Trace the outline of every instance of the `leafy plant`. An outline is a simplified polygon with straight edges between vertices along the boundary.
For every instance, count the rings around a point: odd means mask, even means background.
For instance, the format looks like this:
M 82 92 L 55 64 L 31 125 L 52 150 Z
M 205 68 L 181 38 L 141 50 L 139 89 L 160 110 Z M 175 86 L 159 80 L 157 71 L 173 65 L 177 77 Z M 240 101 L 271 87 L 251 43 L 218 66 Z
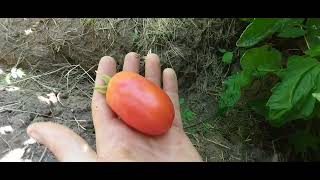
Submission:
M 225 49 L 219 49 L 219 50 L 222 54 L 223 52 L 222 61 L 227 64 L 231 64 L 233 59 L 233 52 L 226 51 Z
M 195 115 L 193 111 L 192 111 L 188 108 L 184 108 L 182 111 L 182 119 L 186 121 L 189 121 L 193 119 L 194 115 Z
M 191 121 L 193 118 L 195 114 L 192 110 L 185 106 L 185 99 L 183 98 L 181 98 L 180 97 L 179 102 L 182 107 L 181 115 L 183 120 L 187 122 Z
M 219 109 L 220 113 L 224 113 L 237 104 L 240 100 L 244 100 L 254 110 L 260 114 L 264 115 L 268 122 L 275 127 L 279 127 L 292 121 L 297 120 L 311 120 L 320 115 L 319 105 L 320 95 L 320 38 L 320 18 L 254 18 L 241 35 L 236 44 L 240 48 L 245 48 L 246 52 L 242 56 L 240 60 L 241 71 L 232 73 L 224 82 L 225 89 L 219 101 Z M 304 134 L 304 138 L 311 137 Z M 296 143 L 301 141 L 292 141 Z M 266 82 L 267 79 L 272 81 Z M 288 48 L 293 46 L 295 48 Z

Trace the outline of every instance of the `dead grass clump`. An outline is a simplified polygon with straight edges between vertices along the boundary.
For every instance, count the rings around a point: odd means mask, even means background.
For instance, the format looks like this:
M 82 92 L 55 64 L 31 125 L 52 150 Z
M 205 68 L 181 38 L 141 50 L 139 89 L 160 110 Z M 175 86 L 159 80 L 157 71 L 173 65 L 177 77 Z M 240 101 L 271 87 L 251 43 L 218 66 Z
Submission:
M 1 58 L 11 64 L 16 65 L 23 63 L 33 69 L 38 68 L 49 68 L 50 64 L 63 63 L 69 63 L 75 65 L 79 64 L 86 70 L 97 64 L 100 58 L 105 55 L 110 55 L 114 57 L 121 66 L 124 55 L 131 51 L 135 51 L 144 56 L 150 51 L 159 54 L 162 60 L 163 67 L 172 67 L 178 72 L 180 76 L 189 75 L 195 77 L 205 70 L 209 67 L 217 70 L 220 74 L 216 76 L 220 79 L 222 71 L 220 71 L 221 67 L 215 55 L 218 47 L 223 48 L 227 48 L 234 44 L 235 39 L 238 32 L 237 27 L 237 21 L 234 19 L 194 19 L 160 18 L 120 19 L 122 18 L 92 19 L 2 19 L 0 25 L 0 37 L 5 40 L 0 43 L 2 49 Z M 88 72 L 93 75 L 94 71 Z

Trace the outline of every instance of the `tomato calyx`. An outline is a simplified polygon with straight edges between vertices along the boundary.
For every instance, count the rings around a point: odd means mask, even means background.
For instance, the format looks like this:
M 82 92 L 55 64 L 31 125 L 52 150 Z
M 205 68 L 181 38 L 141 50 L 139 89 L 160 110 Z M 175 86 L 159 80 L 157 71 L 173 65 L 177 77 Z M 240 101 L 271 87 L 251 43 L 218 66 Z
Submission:
M 105 94 L 107 90 L 108 84 L 111 78 L 110 76 L 103 74 L 101 78 L 104 82 L 104 85 L 96 85 L 94 88 L 95 90 L 103 94 Z

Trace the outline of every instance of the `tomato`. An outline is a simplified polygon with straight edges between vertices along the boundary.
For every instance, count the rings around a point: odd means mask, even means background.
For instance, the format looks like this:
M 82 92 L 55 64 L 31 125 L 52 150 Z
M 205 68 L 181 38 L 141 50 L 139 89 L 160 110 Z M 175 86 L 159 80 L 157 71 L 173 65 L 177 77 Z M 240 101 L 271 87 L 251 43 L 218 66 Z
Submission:
M 150 135 L 160 135 L 165 133 L 172 125 L 175 113 L 173 104 L 168 95 L 158 86 L 137 73 L 123 71 L 116 74 L 109 80 L 107 88 L 106 97 L 107 102 L 111 109 L 129 126 L 145 134 Z

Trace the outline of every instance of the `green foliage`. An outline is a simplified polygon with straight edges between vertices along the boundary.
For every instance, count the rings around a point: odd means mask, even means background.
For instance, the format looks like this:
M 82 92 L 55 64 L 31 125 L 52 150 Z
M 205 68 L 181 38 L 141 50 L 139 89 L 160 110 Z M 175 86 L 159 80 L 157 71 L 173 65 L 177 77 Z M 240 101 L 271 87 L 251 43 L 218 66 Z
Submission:
M 243 70 L 242 72 L 231 75 L 224 83 L 226 89 L 224 93 L 221 97 L 219 101 L 219 110 L 220 112 L 224 112 L 228 110 L 228 109 L 232 107 L 237 103 L 241 96 L 241 88 L 242 88 L 250 84 L 251 80 L 249 75 L 247 75 Z
M 188 108 L 184 108 L 182 111 L 182 119 L 186 121 L 189 121 L 193 119 L 194 115 L 195 115 L 193 111 L 192 111 Z
M 255 18 L 247 27 L 240 37 L 236 44 L 239 47 L 250 47 L 255 45 L 278 30 L 282 22 L 278 19 L 270 18 L 267 19 Z
M 295 19 L 287 18 L 255 18 L 247 27 L 240 37 L 236 44 L 239 47 L 251 47 L 257 44 L 262 41 L 266 38 L 277 32 L 279 33 L 278 36 L 283 37 L 288 37 L 295 38 L 304 35 L 304 31 L 300 26 L 304 19 L 300 18 Z
M 185 103 L 185 99 L 184 98 L 180 98 L 179 101 L 180 106 L 181 104 L 181 110 L 182 108 L 181 115 L 182 119 L 187 122 L 191 121 L 195 115 L 195 114 L 190 108 L 189 110 L 189 106 L 188 108 Z
M 218 51 L 221 53 L 223 53 L 222 60 L 223 62 L 227 64 L 231 64 L 233 59 L 233 52 L 230 52 L 225 49 L 219 48 L 218 47 Z
M 227 64 L 230 64 L 232 62 L 233 58 L 233 53 L 231 52 L 225 52 L 222 58 L 222 61 Z
M 180 98 L 179 101 L 180 105 L 183 105 L 185 103 L 185 99 L 184 98 Z
M 306 23 L 307 30 L 305 39 L 309 49 L 311 49 L 320 45 L 320 38 L 319 40 L 320 32 L 320 18 L 309 18 Z
M 305 31 L 300 27 L 289 27 L 285 28 L 277 35 L 278 37 L 287 38 L 295 38 L 303 36 L 305 33 Z
M 304 20 L 303 18 L 294 18 L 290 19 L 285 19 L 285 21 L 282 26 L 277 32 L 278 32 L 277 36 L 283 38 L 297 38 L 303 36 L 305 33 L 304 29 L 302 28 L 302 24 Z
M 281 67 L 281 53 L 277 50 L 268 45 L 265 45 L 260 47 L 247 50 L 243 56 L 242 57 L 240 61 L 242 69 L 248 73 L 246 74 L 251 74 L 255 76 L 262 76 L 268 73 L 269 72 L 277 72 Z
M 312 93 L 312 96 L 318 100 L 319 102 L 320 100 L 320 93 Z
M 268 118 L 271 123 L 278 126 L 282 125 L 288 121 L 292 120 L 301 119 L 307 119 L 311 118 L 315 105 L 316 99 L 312 95 L 312 93 L 320 91 L 320 63 L 316 59 L 309 57 L 293 56 L 288 59 L 288 67 L 283 71 L 279 73 L 281 80 L 272 90 L 272 94 L 267 103 L 267 106 L 269 110 Z
M 274 72 L 280 69 L 281 65 L 281 56 L 280 52 L 273 48 L 267 45 L 261 47 L 257 48 L 253 48 L 247 51 L 242 57 L 240 61 L 243 70 L 240 72 L 232 75 L 224 82 L 226 89 L 219 102 L 219 108 L 221 112 L 224 112 L 235 105 L 241 97 L 241 89 L 249 85 L 252 81 L 252 77 L 264 75 L 269 72 Z M 257 57 L 260 59 L 256 62 Z
M 254 18 L 241 35 L 236 44 L 239 47 L 246 50 L 240 60 L 241 71 L 232 73 L 224 82 L 224 92 L 221 96 L 219 102 L 219 111 L 224 113 L 229 109 L 233 107 L 242 99 L 258 113 L 264 116 L 272 126 L 279 127 L 293 121 L 311 120 L 320 115 L 319 103 L 320 99 L 320 65 L 319 61 L 320 53 L 320 18 Z M 304 130 L 291 137 L 291 143 L 298 152 L 303 152 L 307 149 L 314 149 L 319 146 L 319 141 L 314 140 L 318 137 L 311 136 Z M 264 92 L 254 85 L 253 81 L 262 84 L 268 84 L 269 86 Z M 294 55 L 290 49 L 286 49 L 286 43 L 289 45 L 295 45 L 297 50 Z M 257 91 L 257 93 L 249 94 L 248 89 L 252 89 Z M 273 79 L 270 77 L 275 77 L 272 83 L 266 82 L 266 79 Z M 281 51 L 275 48 L 281 46 Z M 305 44 L 300 43 L 305 40 Z
M 316 46 L 312 48 L 305 51 L 305 54 L 311 56 L 312 57 L 316 57 L 320 56 L 320 45 L 318 46 Z

